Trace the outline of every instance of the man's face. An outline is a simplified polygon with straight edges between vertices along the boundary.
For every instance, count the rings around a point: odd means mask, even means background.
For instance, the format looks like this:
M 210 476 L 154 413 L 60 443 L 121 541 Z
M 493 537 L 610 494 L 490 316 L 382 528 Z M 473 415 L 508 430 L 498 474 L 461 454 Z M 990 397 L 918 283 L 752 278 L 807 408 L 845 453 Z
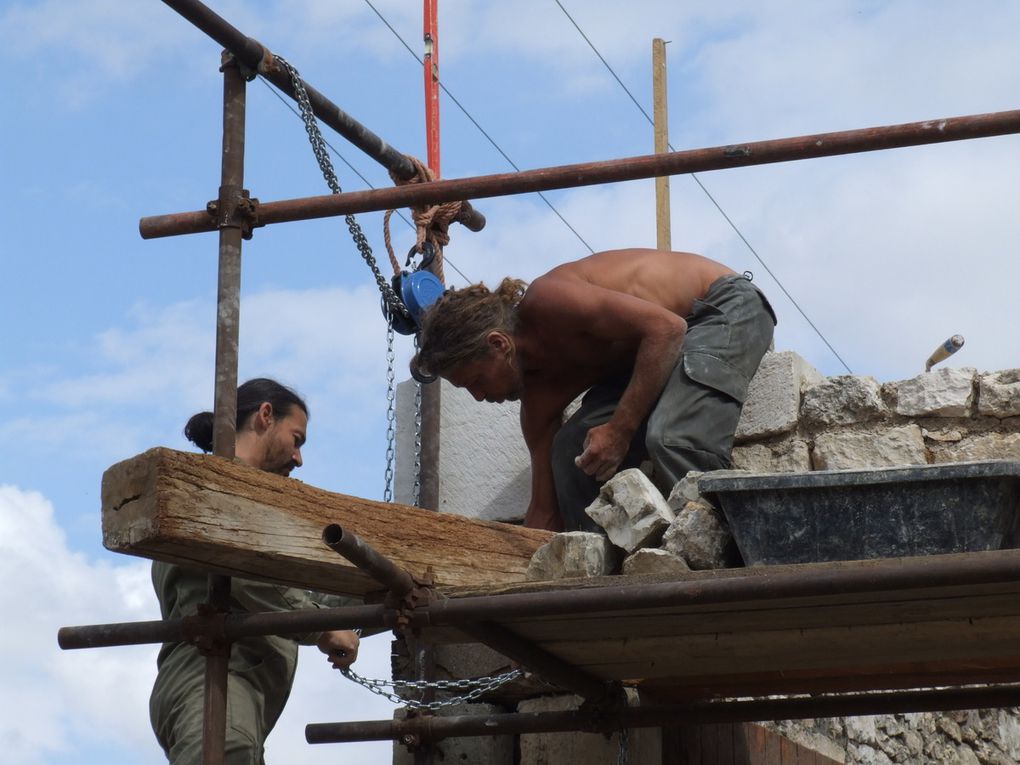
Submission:
M 521 392 L 518 372 L 510 356 L 495 350 L 490 350 L 489 354 L 484 358 L 458 366 L 443 376 L 456 387 L 465 389 L 478 401 L 484 401 L 492 403 L 502 403 L 509 400 L 518 400 Z
M 306 440 L 307 414 L 299 407 L 295 405 L 285 417 L 274 417 L 272 423 L 262 436 L 262 444 L 260 464 L 255 466 L 263 470 L 281 475 L 288 476 L 293 469 L 302 465 L 301 448 Z

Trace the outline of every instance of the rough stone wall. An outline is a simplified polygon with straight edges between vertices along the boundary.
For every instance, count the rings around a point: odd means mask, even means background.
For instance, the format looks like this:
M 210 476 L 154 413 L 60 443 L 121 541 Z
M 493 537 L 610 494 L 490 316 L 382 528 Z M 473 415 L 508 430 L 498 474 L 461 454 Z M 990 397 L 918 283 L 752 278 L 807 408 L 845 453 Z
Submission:
M 767 353 L 753 382 L 736 435 L 733 459 L 736 468 L 759 472 L 800 472 L 825 469 L 871 468 L 995 459 L 1020 459 L 1020 369 L 980 374 L 974 368 L 943 368 L 909 379 L 881 384 L 871 377 L 850 375 L 824 378 L 794 352 Z

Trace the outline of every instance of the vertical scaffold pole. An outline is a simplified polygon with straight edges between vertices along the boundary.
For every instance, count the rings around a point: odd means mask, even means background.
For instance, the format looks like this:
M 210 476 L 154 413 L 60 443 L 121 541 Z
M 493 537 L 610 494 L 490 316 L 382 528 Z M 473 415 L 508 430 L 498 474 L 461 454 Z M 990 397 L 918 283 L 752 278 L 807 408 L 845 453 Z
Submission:
M 436 178 L 440 178 L 439 77 L 438 13 L 438 0 L 423 0 L 423 13 L 425 122 L 428 166 L 432 169 Z M 440 440 L 441 382 L 422 386 L 421 477 L 419 505 L 426 509 L 439 510 L 439 458 Z
M 656 154 L 663 154 L 669 151 L 668 133 L 667 78 L 665 49 L 666 41 L 660 38 L 654 38 L 652 46 L 653 58 L 654 148 Z M 671 250 L 670 195 L 670 176 L 660 176 L 655 179 L 657 248 L 661 250 Z
M 215 455 L 229 459 L 235 457 L 240 297 L 241 248 L 243 234 L 243 183 L 246 105 L 246 80 L 232 54 L 224 52 L 221 67 L 224 78 L 221 182 L 217 207 L 219 238 L 213 449 Z M 205 645 L 206 658 L 203 729 L 202 765 L 223 765 L 225 753 L 227 680 L 230 644 Z M 213 609 L 226 610 L 231 578 L 213 574 L 209 578 L 209 602 Z

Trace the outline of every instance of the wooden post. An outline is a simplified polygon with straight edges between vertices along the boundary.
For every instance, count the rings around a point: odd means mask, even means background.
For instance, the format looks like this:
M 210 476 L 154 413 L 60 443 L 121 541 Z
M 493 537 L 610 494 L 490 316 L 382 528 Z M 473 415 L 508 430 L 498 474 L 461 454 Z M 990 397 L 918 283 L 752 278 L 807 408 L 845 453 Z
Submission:
M 666 40 L 655 38 L 652 44 L 653 66 L 654 140 L 655 153 L 659 154 L 669 152 L 668 129 L 667 82 L 665 51 Z M 670 203 L 670 176 L 658 176 L 655 181 L 656 199 L 656 218 L 657 248 L 661 250 L 671 250 Z

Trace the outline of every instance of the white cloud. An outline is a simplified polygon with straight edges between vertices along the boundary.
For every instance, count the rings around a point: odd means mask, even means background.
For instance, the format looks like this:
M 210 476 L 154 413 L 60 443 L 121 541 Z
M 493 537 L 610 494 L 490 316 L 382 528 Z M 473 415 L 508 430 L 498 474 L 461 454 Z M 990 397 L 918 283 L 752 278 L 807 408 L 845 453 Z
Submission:
M 5 711 L 0 726 L 0 742 L 5 760 L 23 765 L 55 765 L 78 759 L 77 752 L 98 748 L 117 752 L 117 759 L 108 765 L 165 762 L 148 721 L 148 697 L 155 674 L 156 645 L 60 651 L 56 638 L 59 627 L 159 619 L 158 605 L 150 585 L 148 561 L 126 558 L 97 562 L 71 550 L 49 501 L 39 493 L 0 484 L 0 579 L 8 584 L 0 594 L 0 607 L 7 616 L 0 637 L 0 705 Z M 355 719 L 384 719 L 392 715 L 392 706 L 334 673 L 314 649 L 303 647 L 298 678 L 285 716 L 269 741 L 276 760 L 283 762 L 334 763 L 338 755 L 352 763 L 377 763 L 388 749 L 385 745 L 311 748 L 303 742 L 305 723 Z M 387 634 L 368 639 L 357 668 L 365 677 L 389 677 L 389 643 Z

